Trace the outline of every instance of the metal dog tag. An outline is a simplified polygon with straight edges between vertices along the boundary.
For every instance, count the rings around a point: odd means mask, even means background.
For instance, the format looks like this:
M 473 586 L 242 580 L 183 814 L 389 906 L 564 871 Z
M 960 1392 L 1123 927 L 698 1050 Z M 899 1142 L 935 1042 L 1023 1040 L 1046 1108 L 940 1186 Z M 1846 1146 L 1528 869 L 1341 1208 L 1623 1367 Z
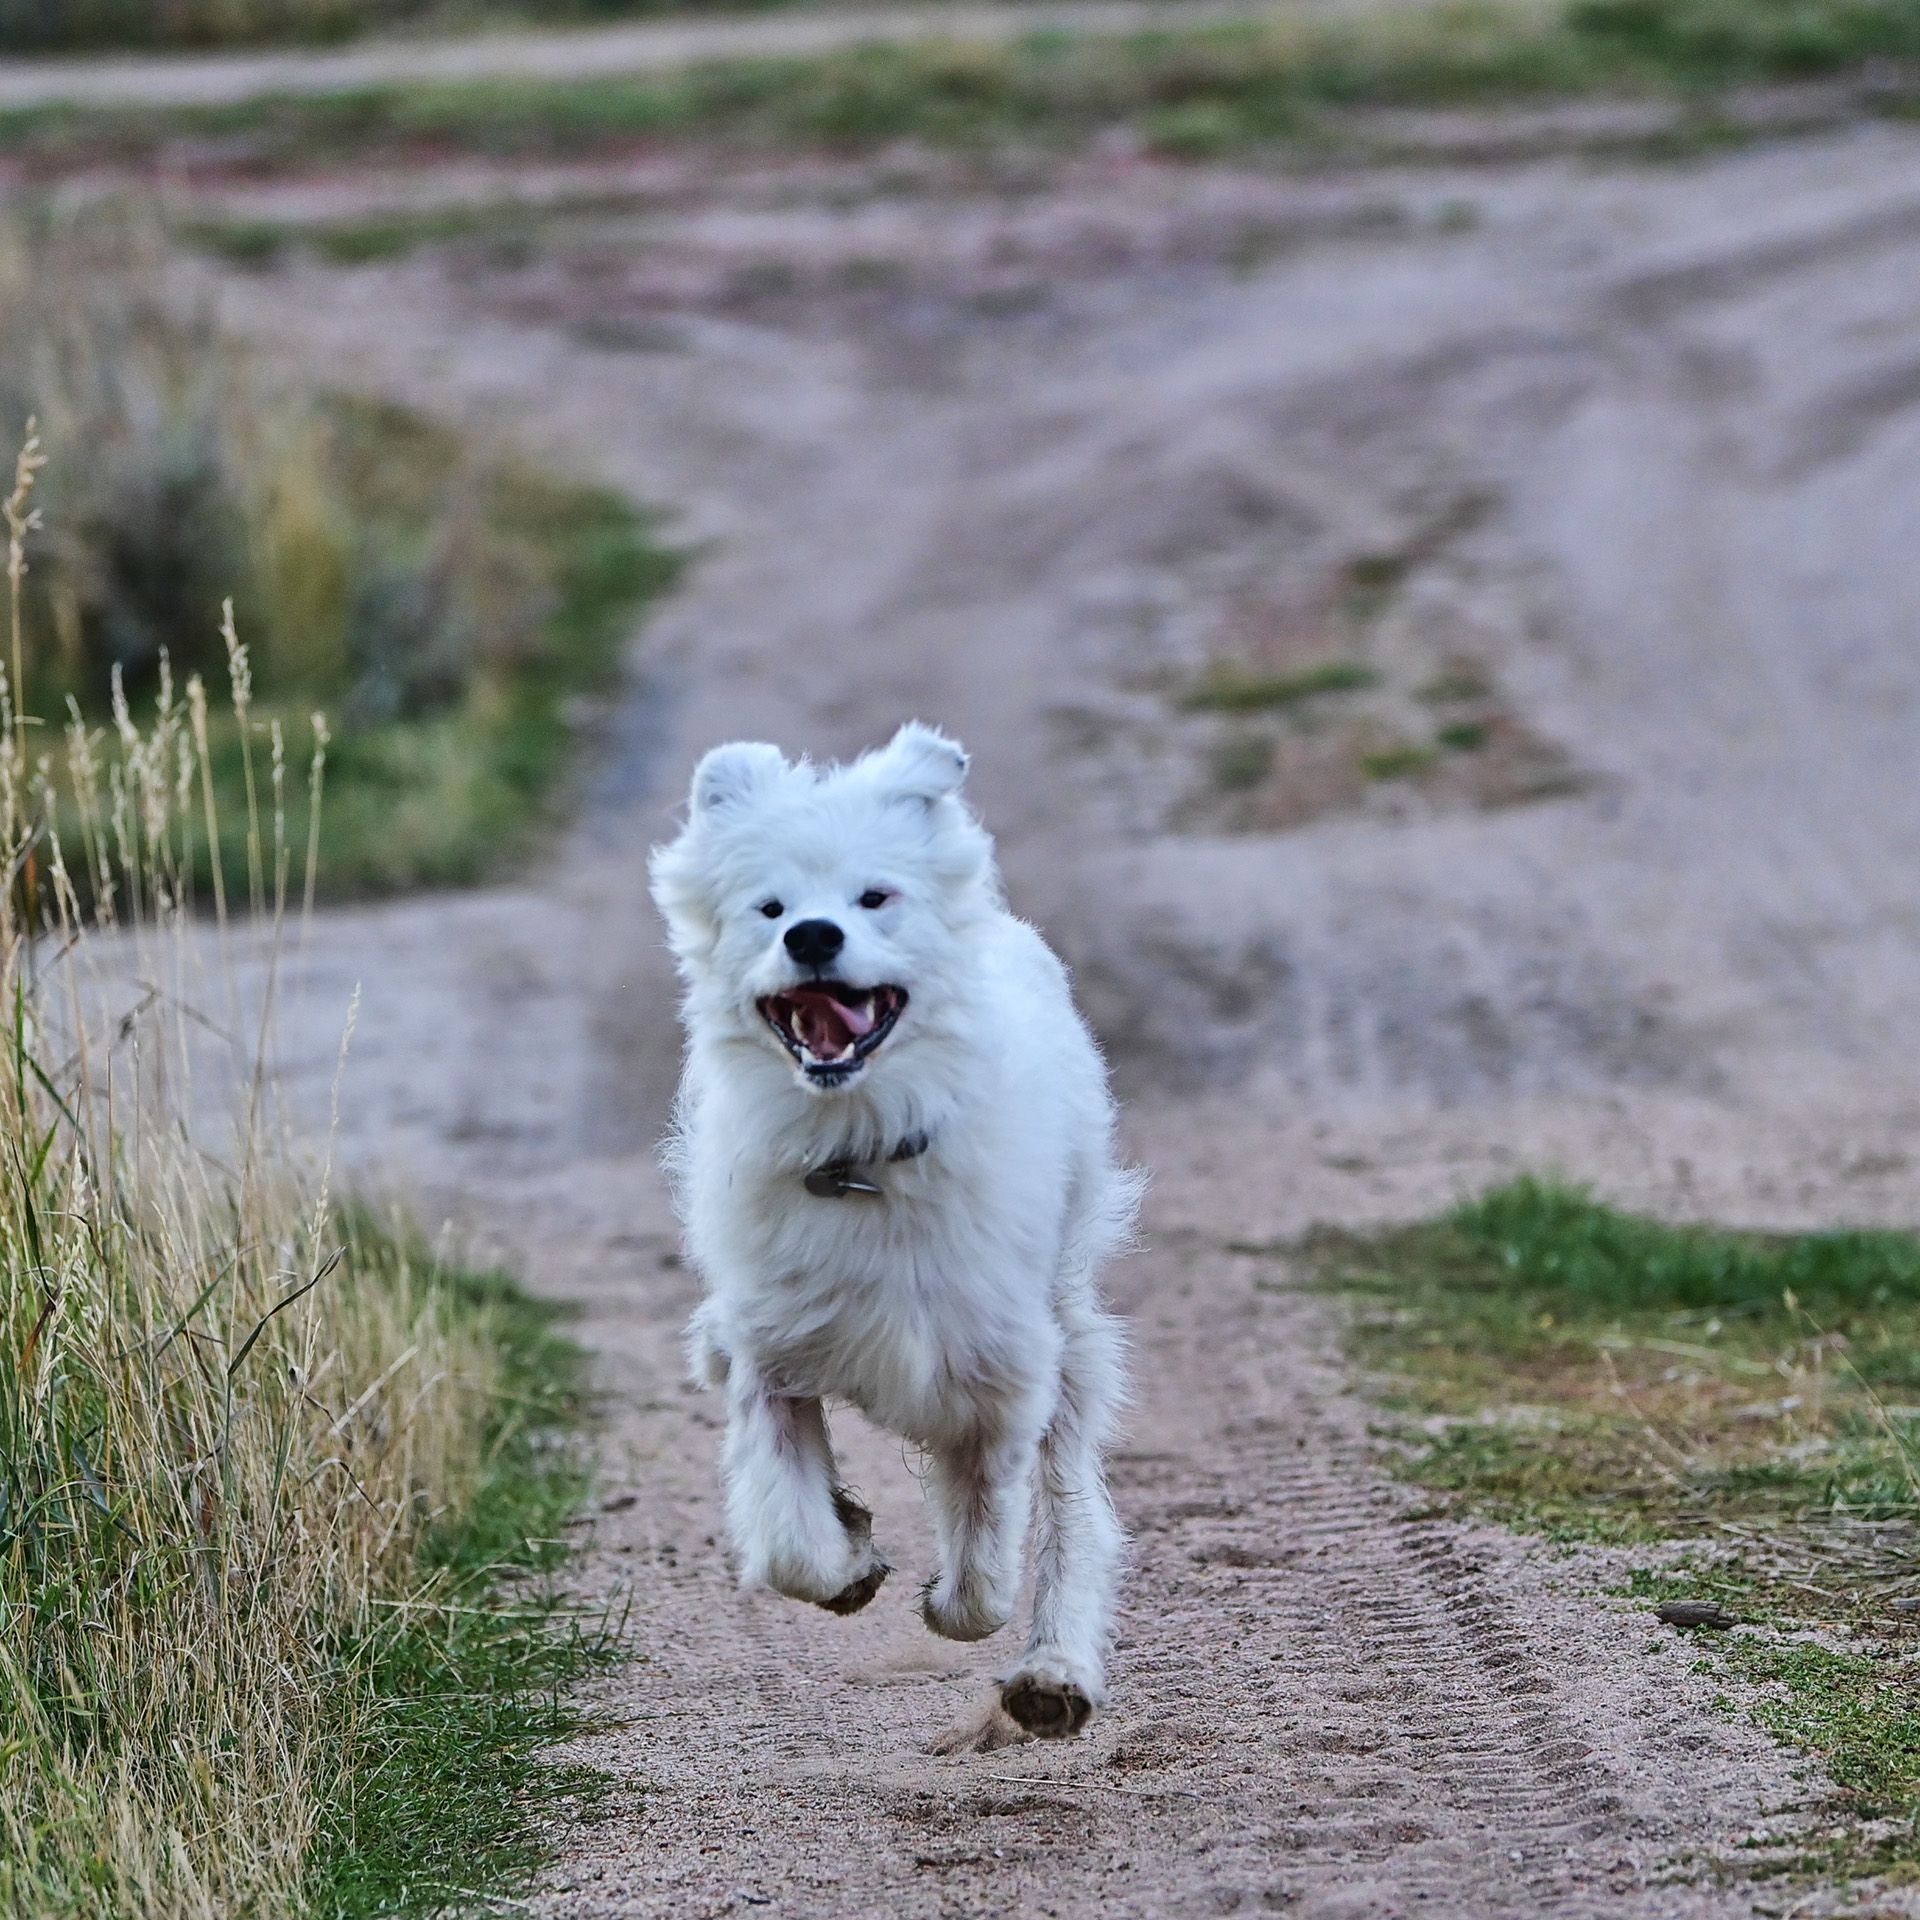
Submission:
M 806 1191 L 818 1197 L 845 1198 L 852 1194 L 877 1195 L 882 1191 L 877 1185 L 856 1177 L 850 1163 L 832 1163 L 807 1172 L 803 1182 Z

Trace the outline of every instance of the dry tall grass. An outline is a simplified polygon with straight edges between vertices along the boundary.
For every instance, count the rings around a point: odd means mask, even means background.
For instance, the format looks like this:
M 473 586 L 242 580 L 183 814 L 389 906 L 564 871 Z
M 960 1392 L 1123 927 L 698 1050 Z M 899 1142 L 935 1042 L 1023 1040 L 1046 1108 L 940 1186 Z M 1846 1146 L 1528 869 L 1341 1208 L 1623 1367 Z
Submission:
M 170 283 L 166 233 L 138 201 L 0 219 L 0 432 L 13 437 L 31 413 L 56 463 L 46 478 L 48 530 L 27 592 L 27 614 L 49 643 L 39 689 L 101 707 L 115 668 L 134 692 L 151 692 L 163 649 L 180 672 L 218 670 L 222 655 L 208 610 L 234 597 L 265 698 L 341 701 L 376 718 L 425 712 L 456 699 L 474 672 L 483 632 L 526 625 L 542 584 L 528 579 L 479 599 L 467 587 L 481 479 L 470 466 L 416 479 L 391 446 L 354 444 L 345 415 L 249 357 Z
M 63 740 L 27 717 L 21 671 L 33 648 L 21 625 L 38 453 L 28 446 L 6 503 L 6 667 L 0 680 L 0 1271 L 0 1913 L 203 1917 L 299 1913 L 315 1832 L 354 1734 L 351 1663 L 432 1596 L 418 1550 L 435 1517 L 466 1500 L 486 1472 L 504 1365 L 486 1308 L 455 1298 L 391 1240 L 344 1233 L 323 1162 L 302 1168 L 274 1117 L 257 996 L 229 992 L 217 961 L 221 929 L 189 914 L 190 849 L 208 794 L 206 687 L 162 676 L 152 714 L 94 731 L 75 718 Z M 302 890 L 304 849 L 287 844 L 282 800 L 289 782 L 321 778 L 320 746 L 301 770 L 277 731 L 257 741 L 249 840 L 270 955 Z M 247 729 L 247 655 L 230 635 L 231 696 Z M 80 797 L 77 814 L 52 805 L 57 786 Z

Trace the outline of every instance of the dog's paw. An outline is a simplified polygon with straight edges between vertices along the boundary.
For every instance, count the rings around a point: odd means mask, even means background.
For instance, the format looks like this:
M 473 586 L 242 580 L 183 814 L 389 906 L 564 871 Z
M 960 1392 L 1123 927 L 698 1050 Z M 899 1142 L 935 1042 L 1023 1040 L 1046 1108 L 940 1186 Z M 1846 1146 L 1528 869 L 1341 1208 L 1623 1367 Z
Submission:
M 991 1753 L 1026 1742 L 1032 1737 L 1008 1715 L 996 1692 L 980 1707 L 944 1729 L 925 1745 L 924 1751 L 931 1755 L 946 1757 Z
M 859 1612 L 873 1599 L 891 1571 L 890 1564 L 876 1554 L 867 1569 L 835 1594 L 816 1603 L 834 1615 L 847 1616 Z
M 922 1588 L 919 1610 L 928 1629 L 946 1639 L 967 1643 L 984 1639 L 1004 1628 L 1011 1616 L 1011 1605 L 1003 1606 L 972 1588 L 951 1588 L 937 1575 Z
M 873 1514 L 843 1485 L 833 1488 L 833 1506 L 855 1558 L 863 1563 L 863 1570 L 838 1591 L 816 1602 L 826 1610 L 842 1617 L 859 1612 L 871 1601 L 892 1570 L 889 1563 L 871 1547 Z
M 1029 1661 L 1001 1684 L 1001 1704 L 1012 1720 L 1029 1733 L 1044 1740 L 1074 1737 L 1086 1726 L 1095 1709 L 1098 1688 L 1074 1678 L 1059 1662 Z

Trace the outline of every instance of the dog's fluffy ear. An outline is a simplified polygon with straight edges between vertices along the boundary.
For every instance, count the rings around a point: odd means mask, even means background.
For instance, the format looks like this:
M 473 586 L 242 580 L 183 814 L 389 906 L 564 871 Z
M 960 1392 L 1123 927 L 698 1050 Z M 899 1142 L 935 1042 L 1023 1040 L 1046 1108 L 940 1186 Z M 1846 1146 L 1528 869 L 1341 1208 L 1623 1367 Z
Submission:
M 781 781 L 792 770 L 776 746 L 756 742 L 735 742 L 711 749 L 697 765 L 690 788 L 687 826 L 671 843 L 653 848 L 649 863 L 652 894 L 667 924 L 670 946 L 684 967 L 709 953 L 719 932 L 716 914 L 708 883 L 709 834 L 701 830 L 710 823 L 723 823 L 728 814 Z
M 778 747 L 762 742 L 736 742 L 713 748 L 700 760 L 693 777 L 689 799 L 689 817 L 696 818 L 739 805 L 775 781 L 789 769 Z
M 901 726 L 887 746 L 871 757 L 872 772 L 877 784 L 888 794 L 932 803 L 959 793 L 969 767 L 969 757 L 959 744 L 935 729 L 916 721 Z

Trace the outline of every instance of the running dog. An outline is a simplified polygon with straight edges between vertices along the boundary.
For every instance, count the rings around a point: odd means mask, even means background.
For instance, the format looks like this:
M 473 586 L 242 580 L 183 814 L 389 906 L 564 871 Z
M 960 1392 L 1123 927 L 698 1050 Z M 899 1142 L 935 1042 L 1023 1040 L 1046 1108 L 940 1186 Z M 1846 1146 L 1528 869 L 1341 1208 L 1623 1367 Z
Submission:
M 1100 1268 L 1130 1240 L 1141 1182 L 1116 1159 L 1114 1108 L 1100 1051 L 1074 1006 L 1065 970 L 1035 930 L 1007 910 L 989 836 L 961 798 L 968 756 L 943 734 L 914 723 L 850 765 L 819 768 L 756 742 L 716 747 L 697 766 L 683 831 L 651 857 L 652 886 L 684 984 L 685 1068 L 667 1155 L 689 1255 L 707 1289 L 688 1333 L 695 1376 L 728 1396 L 724 1465 L 729 1526 L 743 1582 L 850 1615 L 869 1603 L 891 1569 L 871 1540 L 871 1514 L 840 1481 L 823 1403 L 838 1399 L 922 1447 L 939 1560 L 919 1603 L 928 1628 L 956 1641 L 978 1641 L 1007 1626 L 1017 1602 L 1030 1530 L 1036 1587 L 1028 1644 L 1001 1680 L 1001 1702 L 1018 1725 L 1043 1738 L 1077 1734 L 1101 1702 L 1124 1539 L 1104 1481 L 1103 1456 L 1124 1391 L 1124 1336 L 1097 1291 Z

